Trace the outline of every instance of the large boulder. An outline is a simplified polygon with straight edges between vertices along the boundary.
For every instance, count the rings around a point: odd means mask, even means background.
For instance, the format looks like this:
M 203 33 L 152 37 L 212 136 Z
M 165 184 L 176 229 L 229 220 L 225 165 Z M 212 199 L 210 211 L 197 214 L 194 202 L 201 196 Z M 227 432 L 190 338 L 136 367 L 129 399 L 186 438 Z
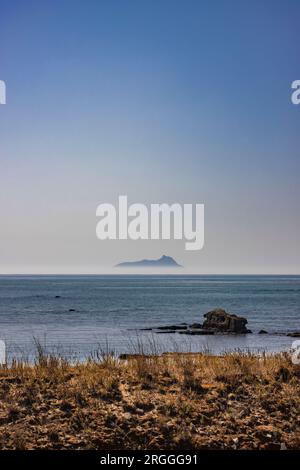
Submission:
M 250 333 L 250 330 L 246 329 L 247 319 L 233 314 L 228 313 L 223 309 L 215 309 L 208 312 L 204 315 L 205 319 L 203 326 L 204 329 L 210 329 L 217 332 L 240 333 L 238 334 Z

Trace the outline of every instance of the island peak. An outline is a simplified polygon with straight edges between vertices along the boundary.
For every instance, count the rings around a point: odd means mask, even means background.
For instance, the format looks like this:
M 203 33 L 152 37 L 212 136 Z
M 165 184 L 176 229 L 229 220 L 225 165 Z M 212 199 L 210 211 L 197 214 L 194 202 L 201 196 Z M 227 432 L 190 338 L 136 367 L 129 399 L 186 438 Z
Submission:
M 135 261 L 130 261 L 122 262 L 116 265 L 116 267 L 168 267 L 166 268 L 175 267 L 183 267 L 175 261 L 172 257 L 166 255 L 162 255 L 159 259 L 146 259 Z

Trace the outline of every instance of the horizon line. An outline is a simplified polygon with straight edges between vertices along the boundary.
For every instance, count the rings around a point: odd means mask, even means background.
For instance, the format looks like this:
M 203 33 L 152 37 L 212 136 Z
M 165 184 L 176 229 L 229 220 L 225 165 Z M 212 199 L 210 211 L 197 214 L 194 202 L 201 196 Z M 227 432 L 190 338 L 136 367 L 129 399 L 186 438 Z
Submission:
M 121 268 L 123 272 L 113 273 L 109 272 L 95 273 L 79 273 L 81 272 L 73 273 L 51 273 L 43 272 L 39 273 L 29 272 L 23 273 L 19 272 L 13 273 L 1 273 L 0 271 L 0 276 L 113 276 L 144 275 L 148 276 L 159 275 L 170 276 L 168 275 L 177 276 L 300 276 L 300 272 L 298 273 L 238 273 L 198 273 L 188 273 L 156 272 L 151 273 L 143 272 L 124 272 L 124 268 Z

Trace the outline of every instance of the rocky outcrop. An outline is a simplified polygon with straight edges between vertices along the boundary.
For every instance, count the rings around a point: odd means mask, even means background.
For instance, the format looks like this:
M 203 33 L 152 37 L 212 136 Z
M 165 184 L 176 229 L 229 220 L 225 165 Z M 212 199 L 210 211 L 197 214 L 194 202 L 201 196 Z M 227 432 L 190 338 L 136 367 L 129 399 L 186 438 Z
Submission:
M 223 309 L 214 309 L 204 315 L 205 320 L 203 324 L 199 323 L 188 324 L 184 323 L 162 326 L 158 326 L 151 328 L 142 328 L 141 331 L 153 331 L 156 333 L 175 333 L 191 335 L 211 335 L 216 333 L 222 334 L 231 333 L 240 334 L 251 333 L 251 331 L 246 328 L 247 319 L 227 312 Z M 263 330 L 261 330 L 260 334 L 267 333 Z
M 222 309 L 215 309 L 208 312 L 203 316 L 206 318 L 203 324 L 203 329 L 217 331 L 215 332 L 226 333 L 224 332 L 243 334 L 251 332 L 246 328 L 247 320 L 246 318 L 231 314 Z

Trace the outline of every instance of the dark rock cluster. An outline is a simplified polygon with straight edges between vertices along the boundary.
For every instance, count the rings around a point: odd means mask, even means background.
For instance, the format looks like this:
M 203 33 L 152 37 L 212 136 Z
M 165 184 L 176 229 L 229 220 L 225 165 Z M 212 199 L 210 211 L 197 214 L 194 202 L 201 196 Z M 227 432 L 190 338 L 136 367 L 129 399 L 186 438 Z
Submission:
M 194 323 L 190 324 L 184 323 L 153 327 L 151 328 L 143 328 L 142 331 L 155 331 L 153 332 L 163 334 L 176 333 L 190 335 L 202 335 L 225 334 L 248 334 L 253 332 L 246 327 L 248 322 L 246 318 L 225 311 L 224 309 L 216 308 L 204 314 L 204 323 Z M 272 334 L 282 334 L 291 337 L 300 338 L 300 331 L 286 333 L 282 332 Z M 257 334 L 264 335 L 269 334 L 267 330 L 261 329 Z
M 246 318 L 237 316 L 238 315 L 228 313 L 222 309 L 215 309 L 210 311 L 204 315 L 206 319 L 203 324 L 203 328 L 211 330 L 218 332 L 226 332 L 244 334 L 251 332 L 246 328 L 247 320 Z
M 173 325 L 159 326 L 155 328 L 143 328 L 142 330 L 146 331 L 153 330 L 157 333 L 175 333 L 191 335 L 211 335 L 219 333 L 219 334 L 223 333 L 242 334 L 251 333 L 251 331 L 246 328 L 247 320 L 246 318 L 231 314 L 222 309 L 214 309 L 204 315 L 205 320 L 203 324 L 199 323 L 188 324 L 186 323 L 181 323 L 177 325 Z

